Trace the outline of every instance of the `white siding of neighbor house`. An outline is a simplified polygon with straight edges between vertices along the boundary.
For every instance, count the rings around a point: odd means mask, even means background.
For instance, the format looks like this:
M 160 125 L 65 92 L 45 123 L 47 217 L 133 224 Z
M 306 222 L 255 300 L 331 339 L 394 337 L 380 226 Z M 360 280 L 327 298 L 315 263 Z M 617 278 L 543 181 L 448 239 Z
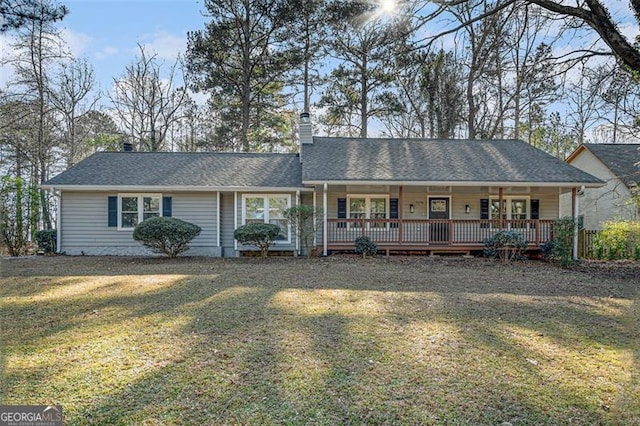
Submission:
M 70 255 L 155 255 L 132 238 L 132 230 L 119 230 L 115 227 L 109 227 L 107 222 L 108 218 L 107 205 L 108 196 L 116 196 L 118 193 L 62 192 L 61 197 L 61 240 L 60 251 Z M 200 235 L 193 240 L 190 248 L 185 255 L 220 256 L 220 250 L 217 239 L 216 210 L 216 193 L 164 193 L 163 196 L 172 196 L 172 216 L 196 224 L 202 228 Z
M 599 188 L 586 188 L 583 196 L 578 197 L 578 214 L 583 217 L 583 225 L 585 229 L 594 230 L 601 230 L 603 222 L 618 220 L 638 220 L 638 210 L 635 204 L 631 202 L 631 191 L 610 169 L 588 150 L 584 149 L 573 160 L 570 164 L 605 181 L 606 185 Z M 561 198 L 561 210 L 563 216 L 571 216 L 571 194 L 564 194 Z

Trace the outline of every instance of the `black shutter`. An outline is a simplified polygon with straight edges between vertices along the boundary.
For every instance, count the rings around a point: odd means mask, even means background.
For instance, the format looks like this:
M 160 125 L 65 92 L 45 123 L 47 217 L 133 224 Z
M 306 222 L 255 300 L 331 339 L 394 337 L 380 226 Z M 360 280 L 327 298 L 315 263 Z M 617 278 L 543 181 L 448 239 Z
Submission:
M 162 196 L 162 216 L 167 217 L 171 217 L 172 215 L 172 197 L 168 196 L 164 196 L 163 198 Z
M 340 219 L 346 219 L 347 215 L 347 205 L 346 198 L 338 198 L 337 201 L 337 218 Z M 337 228 L 342 228 L 346 227 L 346 222 L 341 222 L 337 224 Z
M 533 220 L 538 220 L 539 216 L 540 200 L 536 199 L 532 199 L 531 202 L 531 213 L 530 218 Z M 531 228 L 535 229 L 536 225 L 535 223 L 530 223 Z
M 399 200 L 396 198 L 392 198 L 390 199 L 389 218 L 392 219 L 399 219 Z M 398 227 L 398 223 L 391 223 L 390 226 L 392 228 L 396 228 Z
M 489 199 L 481 199 L 480 202 L 480 219 L 483 220 L 487 220 L 490 218 L 489 209 Z M 485 223 L 481 223 L 481 228 L 488 228 L 489 224 Z
M 536 199 L 532 199 L 531 202 L 531 214 L 530 216 L 532 220 L 538 220 L 539 218 L 540 200 Z
M 108 227 L 117 227 L 118 223 L 118 218 L 117 216 L 118 212 L 118 196 L 108 196 Z

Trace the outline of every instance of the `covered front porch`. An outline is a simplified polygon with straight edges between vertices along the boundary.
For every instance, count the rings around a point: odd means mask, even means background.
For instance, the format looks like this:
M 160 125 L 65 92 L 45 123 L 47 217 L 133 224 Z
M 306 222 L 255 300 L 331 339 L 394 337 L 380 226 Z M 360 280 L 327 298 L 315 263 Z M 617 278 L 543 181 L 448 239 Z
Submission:
M 551 239 L 553 221 L 559 217 L 559 195 L 564 192 L 575 192 L 570 188 L 540 185 L 536 186 L 448 185 L 325 185 L 316 188 L 316 204 L 321 205 L 324 212 L 322 232 L 318 239 L 318 248 L 327 254 L 337 251 L 351 251 L 355 249 L 355 239 L 364 236 L 375 242 L 380 252 L 419 252 L 427 254 L 452 253 L 471 254 L 481 252 L 486 240 L 501 230 L 509 230 L 519 233 L 528 244 L 528 251 L 538 251 L 540 246 Z
M 448 253 L 458 253 L 469 254 L 482 250 L 485 240 L 501 230 L 507 229 L 520 233 L 528 243 L 528 250 L 538 250 L 540 245 L 550 240 L 553 220 L 502 220 L 416 219 L 327 219 L 327 249 L 331 251 L 353 250 L 355 238 L 365 235 L 378 245 L 379 249 L 386 252 L 395 251 L 399 252 L 422 251 L 429 254 Z

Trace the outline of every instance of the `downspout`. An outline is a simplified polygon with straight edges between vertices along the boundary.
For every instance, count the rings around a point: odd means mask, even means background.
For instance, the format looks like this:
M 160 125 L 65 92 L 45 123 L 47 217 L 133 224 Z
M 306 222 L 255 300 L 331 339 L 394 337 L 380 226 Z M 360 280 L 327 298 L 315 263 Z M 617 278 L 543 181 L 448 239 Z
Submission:
M 327 213 L 328 207 L 328 185 L 326 182 L 323 187 L 323 256 L 327 256 L 328 251 L 327 248 L 327 243 L 328 231 L 327 227 L 328 223 L 328 217 Z

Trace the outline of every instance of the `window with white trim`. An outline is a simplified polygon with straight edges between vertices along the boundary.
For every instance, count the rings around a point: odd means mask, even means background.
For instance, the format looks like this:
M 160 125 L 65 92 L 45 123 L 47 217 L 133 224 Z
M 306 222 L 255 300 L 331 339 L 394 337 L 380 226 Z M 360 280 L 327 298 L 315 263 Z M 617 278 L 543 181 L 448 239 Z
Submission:
M 133 229 L 136 225 L 145 220 L 152 217 L 158 217 L 162 216 L 161 202 L 162 198 L 161 194 L 118 194 L 118 229 Z
M 354 196 L 349 196 L 347 217 L 351 219 L 387 219 L 389 216 L 389 197 L 382 195 L 352 195 Z M 367 225 L 370 227 L 385 227 L 387 223 L 381 222 L 372 222 Z M 351 227 L 360 227 L 360 223 L 351 223 Z
M 502 218 L 504 220 L 512 220 L 516 221 L 520 220 L 524 221 L 530 218 L 529 205 L 529 199 L 521 197 L 503 197 Z M 498 199 L 491 199 L 490 210 L 492 220 L 499 220 L 500 200 Z M 510 223 L 510 227 L 525 227 L 526 225 L 524 222 L 519 224 L 517 223 Z
M 275 241 L 286 242 L 290 242 L 290 230 L 287 221 L 284 216 L 284 211 L 291 206 L 291 195 L 281 195 L 243 194 L 243 224 L 256 223 L 268 223 L 276 225 L 280 227 L 280 234 Z

